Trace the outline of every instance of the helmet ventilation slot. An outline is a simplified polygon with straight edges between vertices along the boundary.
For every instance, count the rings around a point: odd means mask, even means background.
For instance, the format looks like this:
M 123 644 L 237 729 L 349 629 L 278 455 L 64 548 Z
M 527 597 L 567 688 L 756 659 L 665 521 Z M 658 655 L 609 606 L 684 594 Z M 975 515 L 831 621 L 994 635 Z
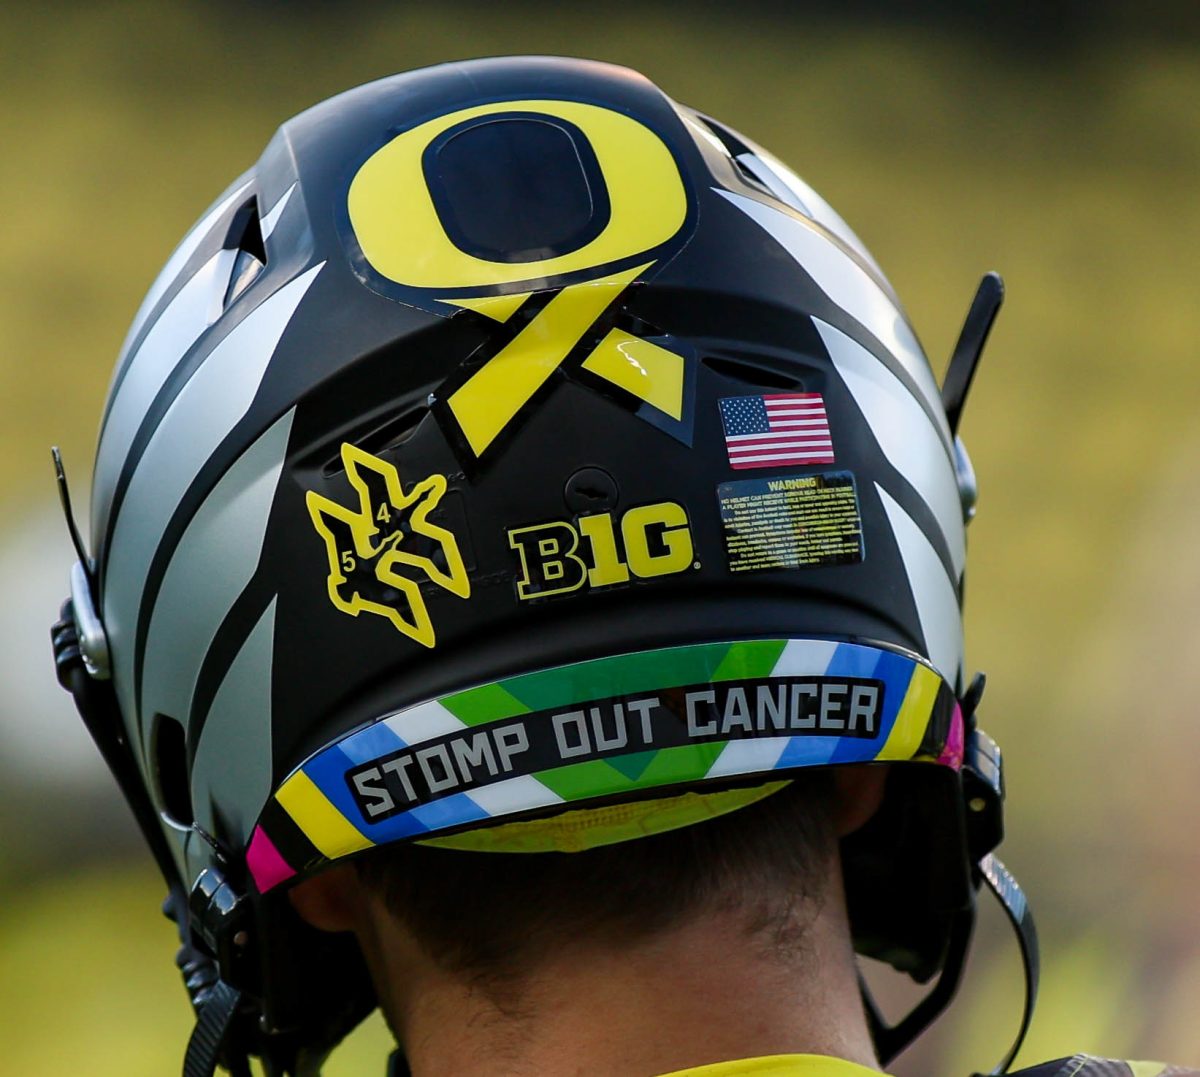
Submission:
M 701 360 L 704 365 L 721 376 L 759 388 L 783 390 L 801 390 L 804 384 L 794 374 L 780 370 L 762 361 L 711 356 L 706 356 Z
M 257 198 L 252 198 L 234 214 L 225 244 L 226 249 L 236 250 L 229 284 L 224 297 L 224 308 L 228 306 L 241 295 L 265 268 L 267 258 L 258 207 Z
M 159 713 L 153 717 L 151 736 L 151 752 L 154 779 L 162 812 L 168 822 L 181 828 L 191 828 L 194 819 L 188 774 L 186 736 L 182 723 L 172 717 Z
M 340 451 L 341 440 L 349 441 L 364 451 L 376 456 L 386 451 L 397 447 L 409 441 L 430 411 L 426 403 L 422 403 L 410 409 L 357 437 L 352 434 L 339 440 L 337 451 L 327 461 L 322 470 L 327 478 L 344 471 Z
M 695 116 L 713 135 L 727 151 L 731 158 L 735 158 L 740 154 L 752 152 L 750 147 L 732 130 L 709 116 L 696 111 Z

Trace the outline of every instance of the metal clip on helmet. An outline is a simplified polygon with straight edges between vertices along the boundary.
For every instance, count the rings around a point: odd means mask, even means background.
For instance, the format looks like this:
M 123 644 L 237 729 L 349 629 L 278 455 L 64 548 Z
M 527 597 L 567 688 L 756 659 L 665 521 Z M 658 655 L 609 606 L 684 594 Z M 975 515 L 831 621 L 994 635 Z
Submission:
M 981 882 L 999 892 L 1026 944 L 1032 1005 L 1035 944 L 1021 893 L 990 853 L 1001 837 L 1000 755 L 975 724 L 979 688 L 964 689 L 961 612 L 965 521 L 974 511 L 974 475 L 954 430 L 1000 295 L 999 278 L 986 277 L 941 390 L 888 282 L 856 236 L 822 199 L 768 152 L 621 68 L 566 59 L 512 58 L 450 64 L 382 80 L 338 96 L 292 119 L 183 240 L 144 300 L 116 366 L 94 470 L 90 558 L 80 541 L 71 599 L 54 631 L 58 670 L 131 804 L 168 883 L 184 972 L 199 1017 L 184 1072 L 198 1076 L 260 1055 L 270 1073 L 309 1073 L 374 1003 L 357 951 L 305 927 L 289 909 L 287 887 L 332 862 L 412 840 L 474 850 L 579 849 L 695 822 L 762 798 L 800 769 L 876 762 L 891 767 L 883 808 L 843 849 L 856 948 L 935 987 L 910 1018 L 890 1028 L 868 1007 L 885 1063 L 941 1011 L 958 983 Z

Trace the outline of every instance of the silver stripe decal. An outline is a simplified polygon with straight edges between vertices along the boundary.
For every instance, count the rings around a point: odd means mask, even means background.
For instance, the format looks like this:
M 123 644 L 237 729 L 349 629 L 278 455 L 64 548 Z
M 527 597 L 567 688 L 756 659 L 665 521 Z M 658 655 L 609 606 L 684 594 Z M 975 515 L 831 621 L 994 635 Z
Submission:
M 912 485 L 936 518 L 950 553 L 956 580 L 961 577 L 965 563 L 965 538 L 961 500 L 953 467 L 947 458 L 940 437 L 924 411 L 895 375 L 863 346 L 835 327 L 815 318 L 813 322 L 828 350 L 838 373 L 852 394 L 888 460 Z
M 147 637 L 142 688 L 143 714 L 164 713 L 188 727 L 199 668 L 225 616 L 250 580 L 259 561 L 269 514 L 282 469 L 294 414 L 294 408 L 274 423 L 227 471 L 192 518 L 173 553 L 154 604 Z
M 132 477 L 117 517 L 105 580 L 103 619 L 114 654 L 113 680 L 125 714 L 133 717 L 136 694 L 132 681 L 134 639 L 146 576 L 165 529 L 180 501 L 213 451 L 249 408 L 280 339 L 301 300 L 325 263 L 310 269 L 263 302 L 218 343 L 171 404 L 151 438 Z
M 97 550 L 105 532 L 113 497 L 131 445 L 150 405 L 179 361 L 220 314 L 220 303 L 228 284 L 235 252 L 222 250 L 209 259 L 177 293 L 160 315 L 129 362 L 128 368 L 112 401 L 99 445 L 92 496 L 92 548 Z
M 232 828 L 235 845 L 247 843 L 256 821 L 271 792 L 272 763 L 271 694 L 276 602 L 274 598 L 230 665 L 214 698 L 198 744 L 192 771 L 192 800 L 198 824 L 213 834 L 212 803 L 222 805 L 222 821 Z
M 260 218 L 260 226 L 262 237 L 264 241 L 272 234 L 283 212 L 297 187 L 297 183 L 293 183 L 268 212 Z
M 436 700 L 431 700 L 391 716 L 385 720 L 386 726 L 407 745 L 419 743 L 463 730 L 468 727 Z
M 945 450 L 949 455 L 951 441 L 939 390 L 928 362 L 906 319 L 882 287 L 839 247 L 803 220 L 752 199 L 717 188 L 717 192 L 740 209 L 786 249 L 826 295 L 873 334 L 908 371 L 937 418 Z
M 828 670 L 839 645 L 835 641 L 812 640 L 789 640 L 771 672 L 772 677 L 822 675 Z
M 152 285 L 139 308 L 122 346 L 116 366 L 118 371 L 132 342 L 137 337 L 150 313 L 206 237 L 217 220 L 251 187 L 248 180 L 215 204 L 181 241 Z
M 961 614 L 956 594 L 940 558 L 920 528 L 904 510 L 877 482 L 875 487 L 884 506 L 904 564 L 931 664 L 952 685 L 957 683 L 963 660 L 963 642 Z
M 531 775 L 523 775 L 471 790 L 467 795 L 478 807 L 489 815 L 495 817 L 529 809 L 563 803 L 563 798 Z
M 727 744 L 706 774 L 705 778 L 712 778 L 745 774 L 760 770 L 772 770 L 790 743 L 791 737 L 781 736 L 749 740 L 733 741 Z

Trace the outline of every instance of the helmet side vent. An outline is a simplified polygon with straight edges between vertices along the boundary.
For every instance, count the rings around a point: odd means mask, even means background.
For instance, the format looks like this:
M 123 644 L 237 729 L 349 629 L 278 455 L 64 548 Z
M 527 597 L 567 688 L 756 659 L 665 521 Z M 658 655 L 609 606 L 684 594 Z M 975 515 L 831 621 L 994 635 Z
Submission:
M 257 199 L 253 197 L 234 214 L 224 248 L 236 251 L 228 287 L 222 304 L 226 308 L 234 302 L 265 269 L 267 258 Z
M 172 717 L 159 713 L 153 717 L 151 736 L 151 756 L 153 773 L 159 804 L 167 822 L 181 828 L 190 828 L 194 821 L 188 774 L 186 736 L 182 723 Z
M 726 357 L 706 356 L 702 358 L 702 364 L 722 376 L 754 387 L 781 390 L 796 390 L 804 388 L 802 381 L 793 374 L 775 368 L 767 363 Z
M 742 140 L 735 132 L 709 117 L 698 113 L 697 117 L 719 142 L 729 156 L 732 165 L 742 180 L 755 190 L 777 199 L 780 195 L 747 162 L 747 158 L 753 160 L 756 156 L 752 147 Z
M 375 456 L 404 444 L 412 438 L 430 410 L 426 403 L 421 403 L 384 422 L 360 436 L 351 436 L 344 438 L 359 448 Z M 336 453 L 327 460 L 322 469 L 327 478 L 345 471 L 339 442 Z
M 751 148 L 730 128 L 709 116 L 698 112 L 694 114 L 724 147 L 731 157 L 735 158 L 740 154 L 751 152 Z

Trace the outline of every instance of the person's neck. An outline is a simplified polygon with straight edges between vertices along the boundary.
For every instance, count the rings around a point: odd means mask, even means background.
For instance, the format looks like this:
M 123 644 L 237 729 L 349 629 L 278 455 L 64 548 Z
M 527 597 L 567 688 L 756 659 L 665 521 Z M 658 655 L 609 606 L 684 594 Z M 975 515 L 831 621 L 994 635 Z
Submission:
M 572 947 L 556 952 L 509 994 L 502 988 L 490 990 L 444 973 L 406 948 L 390 948 L 391 997 L 382 1000 L 415 1077 L 504 1073 L 526 1077 L 572 1074 L 654 1075 L 726 1060 L 791 1053 L 829 1055 L 878 1069 L 862 1007 L 842 901 L 828 901 L 803 928 L 799 945 L 773 947 L 764 935 L 750 936 L 734 913 L 711 913 L 631 948 Z

